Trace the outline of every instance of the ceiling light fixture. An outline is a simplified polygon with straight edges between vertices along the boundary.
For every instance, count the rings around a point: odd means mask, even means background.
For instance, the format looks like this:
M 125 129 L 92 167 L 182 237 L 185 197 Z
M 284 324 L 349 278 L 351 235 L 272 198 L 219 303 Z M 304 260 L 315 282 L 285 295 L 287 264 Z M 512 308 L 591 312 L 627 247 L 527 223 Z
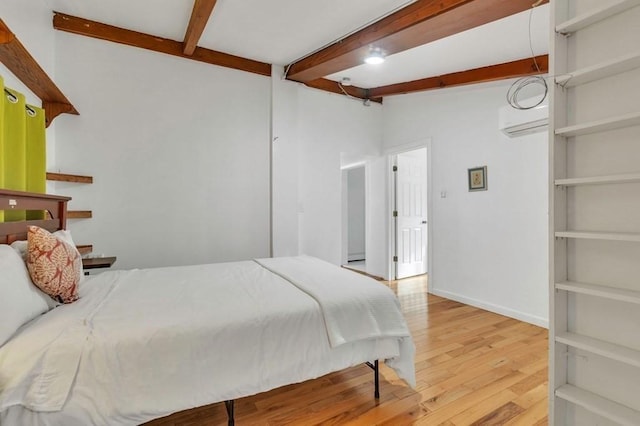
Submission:
M 381 64 L 385 61 L 385 57 L 383 52 L 381 48 L 377 47 L 371 47 L 368 54 L 364 59 L 365 63 L 374 65 Z

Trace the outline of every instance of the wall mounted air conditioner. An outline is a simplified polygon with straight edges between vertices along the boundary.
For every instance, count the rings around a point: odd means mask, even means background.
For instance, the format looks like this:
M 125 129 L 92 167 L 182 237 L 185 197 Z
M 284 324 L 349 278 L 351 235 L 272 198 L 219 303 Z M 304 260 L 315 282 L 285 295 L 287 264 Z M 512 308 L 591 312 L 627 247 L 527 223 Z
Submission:
M 510 137 L 516 137 L 543 131 L 547 130 L 549 113 L 548 108 L 548 96 L 543 103 L 534 108 L 523 110 L 516 109 L 508 105 L 500 108 L 499 113 L 499 128 L 505 134 Z M 519 103 L 522 105 L 530 105 L 535 103 L 534 101 L 530 102 L 524 100 Z

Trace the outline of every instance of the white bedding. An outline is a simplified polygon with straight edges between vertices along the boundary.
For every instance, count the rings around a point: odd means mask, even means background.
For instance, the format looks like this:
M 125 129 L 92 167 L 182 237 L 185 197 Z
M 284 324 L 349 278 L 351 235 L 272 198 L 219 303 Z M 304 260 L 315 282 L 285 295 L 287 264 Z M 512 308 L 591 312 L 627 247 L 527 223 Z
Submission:
M 342 277 L 341 286 L 370 286 L 378 296 L 368 308 L 362 305 L 355 310 L 341 308 L 333 288 L 324 301 L 317 301 L 308 294 L 327 293 L 321 287 L 335 284 L 330 271 L 341 270 L 316 259 L 302 257 L 283 263 L 289 271 L 273 273 L 253 261 L 142 270 L 106 272 L 85 280 L 80 288 L 80 300 L 72 304 L 60 306 L 28 324 L 0 349 L 0 421 L 2 425 L 36 424 L 41 425 L 136 424 L 189 408 L 250 395 L 291 383 L 300 382 L 373 359 L 387 359 L 400 377 L 414 385 L 413 346 L 403 319 L 389 312 L 389 303 L 398 305 L 390 290 L 372 280 L 363 280 L 353 273 Z M 371 309 L 370 316 L 381 309 L 390 319 L 375 324 L 378 329 L 363 336 L 359 320 L 362 310 Z M 317 277 L 328 267 L 327 281 L 314 279 L 303 291 L 281 277 L 297 280 L 306 268 L 314 269 L 313 276 Z M 335 329 L 325 327 L 325 323 L 337 323 Z M 384 292 L 392 295 L 385 303 Z

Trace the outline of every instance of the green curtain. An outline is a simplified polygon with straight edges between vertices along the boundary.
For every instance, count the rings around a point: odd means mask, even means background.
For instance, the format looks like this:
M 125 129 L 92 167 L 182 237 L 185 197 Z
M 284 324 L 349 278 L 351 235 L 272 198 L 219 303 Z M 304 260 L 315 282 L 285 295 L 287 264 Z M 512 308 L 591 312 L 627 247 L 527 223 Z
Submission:
M 4 183 L 4 132 L 1 130 L 4 129 L 4 95 L 1 102 L 0 100 L 0 188 L 5 188 Z M 0 93 L 4 94 L 4 79 L 0 75 Z M 0 210 L 0 222 L 4 222 L 4 210 Z
M 26 114 L 26 178 L 26 192 L 46 193 L 46 147 L 45 124 L 45 114 L 43 109 L 31 105 L 27 105 Z M 29 220 L 45 219 L 45 211 L 28 211 L 25 217 Z
M 2 102 L 0 102 L 0 188 L 22 191 L 38 192 L 42 193 L 46 192 L 46 144 L 44 111 L 40 108 L 26 105 L 24 95 L 11 89 L 5 87 L 2 79 L 0 76 L 0 86 L 2 86 Z M 44 212 L 30 212 L 28 216 L 24 210 L 0 212 L 0 221 L 14 221 L 27 219 L 44 219 Z

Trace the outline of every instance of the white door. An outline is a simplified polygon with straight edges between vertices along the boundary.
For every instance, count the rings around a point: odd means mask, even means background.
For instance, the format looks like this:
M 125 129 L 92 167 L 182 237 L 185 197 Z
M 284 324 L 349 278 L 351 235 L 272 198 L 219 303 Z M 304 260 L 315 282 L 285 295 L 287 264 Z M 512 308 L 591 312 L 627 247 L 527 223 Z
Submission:
M 396 163 L 397 167 L 396 176 L 396 209 L 397 213 L 396 224 L 396 236 L 397 240 L 396 251 L 397 258 L 396 279 L 427 273 L 426 257 L 427 253 L 427 167 L 426 148 L 421 149 L 397 155 Z

